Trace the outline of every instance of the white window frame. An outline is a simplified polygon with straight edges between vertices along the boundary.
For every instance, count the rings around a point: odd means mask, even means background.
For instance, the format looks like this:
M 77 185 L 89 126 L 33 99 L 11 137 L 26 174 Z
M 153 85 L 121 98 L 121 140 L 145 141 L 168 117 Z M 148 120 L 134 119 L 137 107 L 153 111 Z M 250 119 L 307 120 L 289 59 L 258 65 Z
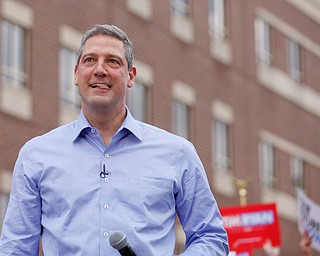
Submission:
M 229 142 L 229 125 L 226 123 L 217 119 L 214 119 L 213 122 L 213 132 L 212 130 L 213 135 L 212 136 L 214 148 L 213 153 L 213 157 L 214 165 L 217 170 L 228 171 L 230 168 L 230 163 Z
M 271 29 L 269 23 L 265 20 L 263 18 L 257 17 L 255 21 L 255 30 L 256 50 L 256 56 L 258 60 L 258 62 L 266 64 L 270 64 L 271 62 Z
M 135 81 L 135 83 L 133 87 L 128 90 L 127 95 L 127 105 L 129 109 L 131 114 L 138 120 L 143 121 L 141 122 L 146 122 L 147 116 L 147 87 L 138 81 Z
M 272 144 L 268 142 L 264 141 L 263 140 L 260 144 L 260 179 L 261 183 L 267 186 L 272 187 L 274 186 L 275 176 L 275 163 L 274 148 Z
M 301 76 L 301 65 L 300 50 L 301 48 L 298 42 L 292 39 L 289 39 L 288 42 L 288 69 L 289 75 L 294 81 L 299 82 L 300 82 Z
M 208 14 L 209 22 L 209 34 L 213 36 L 215 39 L 219 40 L 223 40 L 225 39 L 227 35 L 226 20 L 226 9 L 225 0 L 209 0 L 209 16 Z

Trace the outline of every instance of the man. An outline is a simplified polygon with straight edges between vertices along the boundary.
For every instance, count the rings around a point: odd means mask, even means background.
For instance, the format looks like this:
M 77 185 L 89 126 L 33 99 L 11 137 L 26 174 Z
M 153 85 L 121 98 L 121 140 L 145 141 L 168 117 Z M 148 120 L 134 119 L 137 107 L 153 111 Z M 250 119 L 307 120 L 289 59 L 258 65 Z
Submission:
M 174 224 L 177 213 L 186 234 L 186 251 L 180 255 L 189 256 L 221 256 L 228 255 L 227 237 L 217 205 L 209 187 L 205 172 L 193 146 L 186 140 L 155 127 L 134 120 L 125 104 L 127 89 L 133 86 L 136 75 L 136 69 L 133 65 L 133 50 L 131 42 L 123 31 L 113 25 L 96 25 L 85 33 L 80 46 L 78 60 L 74 70 L 75 82 L 81 95 L 82 110 L 79 118 L 75 121 L 29 141 L 21 149 L 14 169 L 13 182 L 10 200 L 3 227 L 0 249 L 0 255 L 37 255 L 41 236 L 43 255 L 54 256 L 102 255 L 115 256 L 120 254 L 108 243 L 108 236 L 119 229 L 125 233 L 130 244 L 138 256 L 168 256 L 173 255 L 175 241 Z

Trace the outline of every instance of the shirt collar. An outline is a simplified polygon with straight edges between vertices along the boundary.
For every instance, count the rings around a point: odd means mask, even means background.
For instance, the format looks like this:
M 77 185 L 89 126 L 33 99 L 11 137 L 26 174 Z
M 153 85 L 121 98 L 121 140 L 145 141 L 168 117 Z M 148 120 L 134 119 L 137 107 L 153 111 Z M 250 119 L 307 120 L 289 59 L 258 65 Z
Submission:
M 125 119 L 120 127 L 117 132 L 119 132 L 124 129 L 126 129 L 129 131 L 134 135 L 141 141 L 143 140 L 142 135 L 141 128 L 139 124 L 139 121 L 135 120 L 131 114 L 128 108 L 126 106 L 126 112 L 127 114 Z M 92 128 L 92 127 L 85 116 L 81 110 L 80 114 L 78 118 L 74 123 L 74 129 L 72 139 L 72 141 L 75 141 L 81 134 L 84 129 L 88 128 Z
M 122 130 L 124 128 L 130 131 L 136 137 L 141 141 L 143 141 L 142 133 L 141 130 L 140 121 L 138 121 L 135 119 L 134 119 L 126 105 L 126 112 L 127 114 L 125 119 L 123 123 L 119 129 L 118 132 Z
M 78 118 L 74 123 L 73 126 L 74 126 L 72 138 L 72 141 L 75 141 L 80 135 L 83 130 L 87 128 L 91 128 L 92 127 L 86 118 L 81 110 L 80 114 Z

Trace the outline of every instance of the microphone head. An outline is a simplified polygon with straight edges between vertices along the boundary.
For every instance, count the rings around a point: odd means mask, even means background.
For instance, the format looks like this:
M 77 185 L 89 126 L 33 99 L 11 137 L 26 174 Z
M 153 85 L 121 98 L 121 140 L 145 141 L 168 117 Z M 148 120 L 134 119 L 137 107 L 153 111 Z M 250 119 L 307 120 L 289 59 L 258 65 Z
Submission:
M 123 232 L 120 231 L 116 231 L 110 235 L 109 240 L 110 245 L 115 249 L 120 250 L 128 246 L 128 244 L 126 236 Z

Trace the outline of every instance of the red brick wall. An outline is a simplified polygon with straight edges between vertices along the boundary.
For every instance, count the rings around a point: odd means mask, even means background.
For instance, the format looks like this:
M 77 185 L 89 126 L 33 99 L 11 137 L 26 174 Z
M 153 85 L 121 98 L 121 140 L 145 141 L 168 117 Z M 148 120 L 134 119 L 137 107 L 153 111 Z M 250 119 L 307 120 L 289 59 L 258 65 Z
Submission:
M 112 23 L 124 29 L 132 39 L 135 47 L 135 57 L 154 68 L 154 83 L 148 93 L 149 98 L 148 121 L 167 130 L 171 130 L 171 83 L 177 79 L 195 87 L 197 103 L 192 110 L 191 139 L 198 151 L 210 178 L 212 181 L 211 102 L 218 99 L 232 106 L 235 116 L 231 131 L 231 146 L 232 172 L 237 177 L 249 177 L 253 180 L 249 183 L 248 203 L 255 203 L 260 201 L 259 170 L 259 131 L 268 130 L 320 156 L 319 118 L 270 91 L 257 82 L 254 31 L 254 22 L 257 7 L 262 6 L 316 42 L 320 44 L 320 26 L 283 1 L 273 0 L 251 0 L 243 1 L 227 0 L 227 22 L 232 48 L 232 62 L 229 66 L 222 64 L 210 56 L 209 49 L 208 20 L 208 8 L 207 1 L 192 1 L 192 15 L 195 31 L 195 41 L 188 45 L 170 34 L 170 16 L 169 1 L 153 1 L 153 17 L 149 22 L 127 11 L 124 0 L 90 0 L 49 1 L 19 0 L 34 9 L 34 26 L 31 32 L 31 74 L 30 79 L 34 102 L 33 117 L 32 121 L 22 121 L 0 111 L 0 170 L 6 169 L 12 170 L 19 149 L 24 142 L 32 137 L 50 130 L 58 125 L 59 106 L 59 66 L 59 26 L 66 24 L 80 31 L 84 31 L 96 23 Z M 299 238 L 295 224 L 282 219 L 283 241 L 283 255 L 300 255 L 297 245 Z M 319 83 L 319 74 L 320 59 L 305 51 L 303 58 L 304 79 L 316 90 L 320 90 Z M 289 156 L 282 152 L 276 166 L 278 178 L 277 186 L 293 195 L 292 181 L 290 182 Z M 273 44 L 274 64 L 283 71 L 287 70 L 286 59 L 287 55 L 285 37 L 278 31 L 273 31 L 272 36 Z M 310 196 L 320 202 L 318 186 L 320 178 L 320 170 L 312 166 L 307 169 L 307 183 Z M 217 199 L 220 206 L 238 204 L 237 194 L 233 199 L 217 194 Z

